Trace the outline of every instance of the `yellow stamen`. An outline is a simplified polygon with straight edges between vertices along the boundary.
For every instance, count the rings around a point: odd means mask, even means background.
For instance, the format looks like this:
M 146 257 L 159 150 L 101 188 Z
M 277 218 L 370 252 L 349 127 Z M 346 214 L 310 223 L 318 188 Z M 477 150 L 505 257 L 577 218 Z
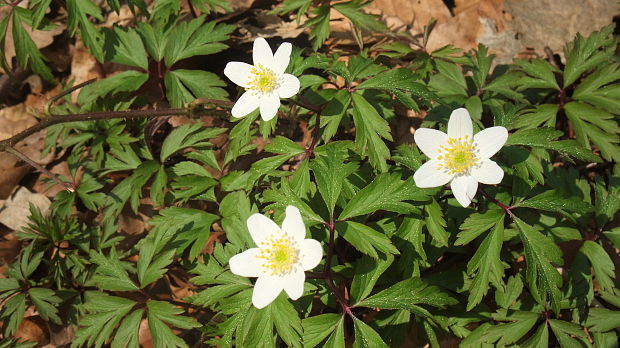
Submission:
M 280 232 L 276 234 L 272 235 L 259 245 L 260 250 L 257 258 L 265 260 L 262 265 L 265 271 L 273 275 L 281 275 L 289 273 L 294 270 L 299 260 L 299 250 L 296 243 L 287 236 Z
M 276 88 L 278 84 L 278 79 L 276 74 L 270 69 L 258 64 L 253 67 L 250 71 L 252 75 L 248 77 L 250 80 L 248 90 L 253 90 L 260 93 L 266 93 L 270 92 Z
M 464 137 L 454 138 L 450 138 L 445 146 L 444 145 L 440 146 L 440 154 L 436 159 L 442 162 L 439 166 L 439 169 L 447 171 L 450 175 L 458 175 L 467 173 L 474 167 L 479 164 L 479 160 L 476 154 L 477 150 L 476 146 L 468 135 Z

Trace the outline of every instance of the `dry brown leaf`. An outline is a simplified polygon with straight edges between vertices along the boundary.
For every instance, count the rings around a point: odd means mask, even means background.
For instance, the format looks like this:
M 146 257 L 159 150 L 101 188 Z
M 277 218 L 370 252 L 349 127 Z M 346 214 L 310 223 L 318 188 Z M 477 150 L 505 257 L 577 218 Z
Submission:
M 436 19 L 439 25 L 451 18 L 450 11 L 442 0 L 376 0 L 368 7 L 380 9 L 386 17 L 398 18 L 404 25 L 412 25 L 414 32 L 418 33 L 422 31 L 424 26 L 432 19 Z M 391 27 L 390 22 L 387 26 Z
M 103 73 L 101 65 L 98 63 L 95 57 L 91 55 L 88 49 L 81 40 L 77 40 L 75 46 L 72 47 L 71 75 L 69 80 L 73 80 L 73 86 L 94 78 L 103 78 Z M 73 102 L 77 102 L 77 97 L 79 93 L 79 89 L 71 93 L 71 98 Z
M 39 209 L 44 216 L 48 213 L 51 202 L 47 197 L 41 194 L 30 192 L 26 187 L 21 187 L 4 202 L 4 206 L 0 212 L 0 223 L 1 223 L 15 231 L 19 230 L 28 225 L 30 213 L 29 206 L 31 204 L 39 208 Z
M 23 319 L 17 331 L 13 337 L 20 340 L 26 340 L 39 343 L 39 345 L 45 345 L 49 343 L 49 335 L 46 328 L 45 321 L 38 316 L 31 316 Z

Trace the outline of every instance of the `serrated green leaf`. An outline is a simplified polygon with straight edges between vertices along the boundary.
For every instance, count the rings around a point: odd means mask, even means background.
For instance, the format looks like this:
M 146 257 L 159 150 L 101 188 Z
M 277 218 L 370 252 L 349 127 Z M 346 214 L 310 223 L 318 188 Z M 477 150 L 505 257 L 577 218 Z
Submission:
M 148 80 L 148 74 L 131 70 L 129 71 L 125 71 L 102 80 L 99 80 L 81 89 L 80 93 L 78 96 L 78 103 L 84 106 L 95 102 L 98 98 L 122 92 L 131 92 L 135 91 L 143 85 Z
M 48 81 L 54 81 L 54 78 L 49 67 L 45 64 L 43 55 L 42 55 L 29 35 L 22 25 L 22 21 L 17 13 L 19 12 L 12 12 L 12 16 L 6 16 L 13 18 L 12 29 L 13 40 L 15 47 L 15 52 L 17 60 L 22 67 L 31 67 L 33 71 Z M 4 25 L 8 24 L 8 18 L 7 22 L 3 21 Z
M 457 235 L 457 239 L 454 244 L 457 245 L 466 245 L 481 234 L 497 224 L 502 223 L 505 213 L 499 209 L 492 209 L 482 213 L 476 213 L 472 214 L 464 220 L 460 227 L 461 232 Z
M 385 173 L 379 175 L 367 186 L 361 190 L 350 200 L 337 219 L 343 220 L 362 215 L 368 214 L 378 210 L 385 210 L 403 214 L 411 212 L 413 207 L 410 203 L 405 203 L 404 200 L 422 200 L 426 198 L 426 195 L 416 188 L 411 181 L 400 181 L 400 175 L 393 173 L 393 174 Z
M 326 203 L 330 216 L 333 216 L 335 207 L 340 195 L 344 181 L 351 174 L 357 170 L 359 166 L 354 162 L 344 163 L 347 153 L 339 152 L 334 146 L 329 146 L 324 156 L 319 156 L 309 163 L 314 175 L 318 189 L 324 202 Z
M 616 329 L 616 328 L 620 327 L 620 311 L 616 311 L 603 308 L 590 308 L 586 322 L 586 326 L 592 331 L 597 332 L 603 332 Z
M 548 190 L 538 195 L 520 202 L 514 205 L 516 207 L 524 207 L 547 211 L 558 212 L 569 211 L 584 214 L 593 210 L 593 208 L 589 203 L 582 200 L 581 198 L 577 197 L 564 198 L 561 193 L 555 190 Z
M 355 340 L 352 347 L 355 348 L 376 348 L 383 347 L 387 348 L 388 346 L 383 340 L 379 334 L 364 322 L 360 320 L 355 317 L 353 317 L 354 324 L 355 328 Z
M 98 266 L 95 274 L 92 278 L 93 282 L 103 289 L 113 291 L 133 291 L 139 289 L 131 279 L 120 261 L 115 249 L 111 248 L 109 257 L 104 256 L 103 254 L 93 250 L 90 251 L 91 260 Z
M 580 250 L 589 260 L 594 270 L 597 282 L 603 291 L 613 291 L 614 288 L 615 268 L 614 264 L 610 257 L 602 246 L 595 242 L 588 240 L 585 241 Z
M 186 104 L 191 102 L 198 98 L 202 98 L 220 100 L 226 100 L 229 94 L 222 87 L 226 87 L 226 83 L 215 74 L 210 72 L 199 70 L 194 70 L 176 69 L 166 73 L 164 80 L 167 92 L 166 95 L 168 99 L 174 107 L 182 107 Z
M 351 290 L 351 298 L 353 303 L 357 304 L 371 293 L 374 286 L 380 277 L 394 261 L 394 256 L 390 254 L 386 254 L 380 258 L 372 258 L 364 256 L 357 261 L 355 268 L 355 275 L 352 282 L 350 292 Z
M 133 29 L 120 27 L 115 25 L 112 30 L 105 28 L 103 32 L 105 39 L 104 49 L 106 61 L 110 61 L 122 64 L 141 68 L 147 71 L 148 67 L 148 59 L 141 39 L 137 32 Z
M 357 306 L 385 309 L 403 309 L 413 311 L 417 310 L 416 305 L 421 304 L 441 308 L 458 303 L 458 301 L 450 295 L 442 291 L 436 286 L 430 286 L 419 278 L 411 278 L 399 282 L 384 290 L 361 301 Z
M 450 235 L 445 228 L 447 225 L 443 216 L 443 213 L 441 208 L 434 198 L 429 205 L 428 203 L 425 207 L 425 221 L 427 229 L 430 234 L 439 246 L 448 246 L 448 243 Z
M 320 314 L 315 316 L 311 316 L 302 320 L 303 334 L 303 345 L 307 348 L 312 348 L 318 345 L 340 325 L 343 323 L 343 316 L 335 313 L 329 313 L 327 314 Z
M 548 296 L 553 310 L 558 313 L 560 309 L 561 294 L 559 289 L 562 285 L 562 278 L 551 262 L 561 265 L 563 262 L 562 253 L 558 246 L 545 236 L 515 216 L 514 221 L 518 228 L 520 237 L 524 245 L 527 268 L 526 277 L 532 293 L 541 300 Z

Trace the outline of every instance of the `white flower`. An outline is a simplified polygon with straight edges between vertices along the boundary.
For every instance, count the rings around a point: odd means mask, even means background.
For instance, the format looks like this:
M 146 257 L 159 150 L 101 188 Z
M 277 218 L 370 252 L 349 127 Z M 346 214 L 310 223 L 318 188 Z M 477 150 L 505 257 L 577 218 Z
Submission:
M 234 83 L 246 89 L 245 93 L 241 96 L 232 109 L 232 116 L 237 117 L 242 117 L 259 108 L 262 119 L 268 121 L 275 116 L 280 106 L 280 98 L 289 98 L 297 94 L 300 88 L 300 82 L 298 78 L 290 74 L 283 73 L 289 64 L 292 46 L 289 42 L 281 44 L 274 55 L 265 38 L 258 37 L 254 42 L 253 49 L 253 65 L 241 62 L 229 62 L 225 68 L 224 73 Z
M 423 188 L 441 186 L 451 181 L 451 188 L 456 199 L 463 207 L 467 207 L 475 195 L 479 182 L 486 184 L 497 184 L 501 182 L 504 172 L 496 163 L 489 158 L 499 151 L 506 141 L 508 136 L 507 128 L 499 126 L 484 129 L 473 136 L 473 130 L 471 118 L 467 110 L 462 107 L 453 111 L 448 122 L 448 134 L 430 128 L 422 128 L 415 131 L 414 136 L 415 142 L 424 154 L 431 159 L 422 165 L 414 174 L 414 180 L 417 186 Z
M 232 257 L 229 261 L 230 269 L 234 274 L 246 277 L 258 277 L 254 287 L 252 302 L 256 308 L 263 308 L 275 300 L 283 289 L 291 299 L 296 300 L 303 294 L 305 277 L 304 271 L 312 269 L 318 265 L 322 257 L 322 248 L 319 242 L 313 239 L 305 239 L 306 230 L 299 210 L 293 206 L 287 206 L 286 215 L 281 228 L 275 222 L 263 215 L 256 213 L 249 217 L 247 221 L 247 226 L 253 240 L 258 247 L 249 249 Z

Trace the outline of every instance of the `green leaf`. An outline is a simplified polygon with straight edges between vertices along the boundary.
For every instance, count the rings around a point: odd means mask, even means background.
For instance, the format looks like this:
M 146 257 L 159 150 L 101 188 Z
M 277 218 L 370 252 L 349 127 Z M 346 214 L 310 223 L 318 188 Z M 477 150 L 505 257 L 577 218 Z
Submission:
M 84 106 L 88 105 L 94 102 L 99 98 L 106 96 L 111 96 L 117 93 L 124 92 L 131 92 L 135 91 L 143 85 L 148 80 L 148 74 L 136 71 L 131 70 L 125 71 L 102 80 L 99 80 L 81 89 L 80 93 L 78 96 L 78 103 Z
M 544 127 L 546 128 L 527 129 L 518 131 L 510 135 L 505 145 L 523 145 L 537 147 L 545 147 L 550 142 L 560 137 L 563 133 L 560 131 L 550 127 Z
M 158 279 L 167 272 L 167 266 L 172 262 L 172 258 L 175 253 L 175 249 L 174 248 L 163 251 L 156 255 L 156 241 L 148 237 L 140 242 L 140 250 L 137 268 L 138 279 L 142 288 L 143 288 Z
M 559 89 L 554 73 L 559 71 L 551 65 L 548 61 L 541 59 L 535 59 L 529 60 L 521 59 L 517 59 L 513 61 L 519 68 L 529 76 L 524 76 L 519 79 L 519 84 L 526 88 L 536 88 Z
M 103 44 L 103 36 L 101 31 L 97 29 L 87 16 L 90 15 L 100 20 L 103 20 L 100 7 L 89 0 L 70 0 L 66 2 L 66 7 L 69 15 L 68 18 L 67 28 L 72 36 L 74 35 L 79 25 L 81 37 L 84 43 L 89 49 L 94 57 L 100 62 L 104 62 L 104 53 L 102 48 Z
M 93 275 L 92 280 L 99 287 L 106 290 L 115 291 L 133 291 L 139 289 L 131 279 L 123 266 L 115 249 L 111 248 L 109 257 L 104 256 L 103 254 L 93 250 L 90 251 L 91 260 L 98 266 L 95 275 Z
M 124 28 L 114 25 L 112 30 L 104 28 L 105 45 L 104 46 L 106 61 L 111 61 L 117 63 L 141 68 L 148 71 L 148 59 L 141 39 L 136 30 L 129 28 Z
M 399 254 L 398 250 L 392 243 L 388 237 L 384 234 L 376 231 L 371 227 L 352 221 L 346 221 L 342 223 L 336 223 L 336 232 L 348 242 L 361 252 L 375 259 L 379 257 L 378 251 L 387 254 Z
M 103 346 L 108 340 L 123 317 L 132 310 L 136 302 L 128 299 L 109 295 L 95 291 L 87 291 L 85 294 L 85 302 L 83 307 L 87 314 L 79 321 L 79 327 L 76 333 L 75 338 L 71 345 L 73 347 L 80 347 L 84 345 L 99 347 Z M 117 331 L 123 333 L 122 328 Z
M 574 92 L 572 97 L 577 100 L 591 104 L 617 114 L 620 107 L 620 100 L 618 94 L 620 85 L 614 82 L 620 79 L 620 65 L 611 63 L 596 70 L 585 78 L 577 87 Z
M 563 106 L 569 120 L 573 125 L 577 139 L 582 145 L 589 148 L 590 141 L 600 149 L 603 159 L 620 161 L 620 149 L 618 146 L 620 129 L 614 115 L 605 111 L 580 102 L 572 101 Z
M 61 324 L 61 320 L 58 314 L 58 310 L 57 306 L 62 302 L 61 298 L 57 296 L 53 290 L 45 288 L 30 288 L 28 291 L 31 300 L 35 306 L 36 309 L 43 319 L 47 320 L 59 325 Z
M 385 160 L 390 158 L 390 152 L 384 141 L 381 138 L 392 141 L 392 137 L 390 133 L 390 129 L 387 121 L 381 117 L 373 105 L 372 105 L 361 95 L 357 93 L 351 94 L 353 102 L 353 116 L 356 129 L 356 138 L 355 142 L 358 149 L 362 154 L 368 153 L 371 164 L 382 172 L 387 171 L 387 165 Z
M 373 31 L 384 31 L 388 29 L 380 20 L 378 16 L 367 14 L 361 11 L 362 8 L 369 5 L 372 1 L 358 0 L 353 0 L 348 2 L 337 3 L 333 5 L 333 8 L 349 19 L 357 27 Z
M 143 309 L 139 309 L 134 311 L 127 315 L 119 325 L 119 327 L 113 340 L 111 343 L 111 348 L 139 348 L 139 331 L 140 325 L 144 311 Z
M 612 292 L 615 286 L 614 282 L 615 274 L 615 267 L 613 262 L 610 257 L 602 246 L 595 242 L 589 240 L 585 241 L 580 250 L 585 255 L 586 255 L 592 266 L 598 283 L 600 287 L 603 291 L 608 291 Z
M 30 66 L 34 72 L 40 75 L 46 80 L 51 82 L 55 80 L 49 67 L 45 64 L 43 56 L 38 49 L 28 33 L 23 27 L 17 11 L 14 11 L 12 16 L 7 16 L 3 22 L 3 26 L 9 23 L 7 17 L 12 17 L 13 21 L 12 30 L 13 40 L 15 47 L 15 52 L 19 65 L 25 68 Z M 3 50 L 2 51 L 4 56 L 4 46 L 2 46 Z
M 279 189 L 272 188 L 272 189 L 265 191 L 263 196 L 266 202 L 274 202 L 267 207 L 269 209 L 276 209 L 282 211 L 289 205 L 293 205 L 299 209 L 303 216 L 315 222 L 323 223 L 324 222 L 323 218 L 312 210 L 292 189 L 289 182 L 286 178 L 282 178 L 280 182 Z
M 390 347 L 386 344 L 378 333 L 365 323 L 357 318 L 358 317 L 353 317 L 354 324 L 355 328 L 355 340 L 352 346 L 354 348 L 368 348 L 383 347 L 387 348 Z
M 280 338 L 285 342 L 288 347 L 301 347 L 302 322 L 297 311 L 284 294 L 281 294 L 269 307 L 272 312 L 271 315 L 272 316 L 274 325 Z
M 175 63 L 183 59 L 199 55 L 208 55 L 216 53 L 228 48 L 228 46 L 220 42 L 229 39 L 229 33 L 235 28 L 232 25 L 218 24 L 214 21 L 204 23 L 205 18 L 202 16 L 187 22 L 178 22 L 172 30 L 166 44 L 165 51 L 164 60 L 167 67 L 171 67 Z
M 523 113 L 519 115 L 513 125 L 515 128 L 534 129 L 540 127 L 541 125 L 545 127 L 555 127 L 556 122 L 556 118 L 559 108 L 558 104 L 540 104 L 542 105 L 537 105 Z
M 221 87 L 225 87 L 226 83 L 219 78 L 216 74 L 210 72 L 199 70 L 193 70 L 177 69 L 167 72 L 164 78 L 164 82 L 166 87 L 166 96 L 170 102 L 175 107 L 182 107 L 186 104 L 191 102 L 198 98 L 214 99 L 219 100 L 226 100 L 229 94 Z
M 313 27 L 311 31 L 309 36 L 312 41 L 312 47 L 314 51 L 318 50 L 329 36 L 330 34 L 330 6 L 326 5 L 322 5 L 312 9 L 311 12 L 314 16 L 305 22 L 304 25 L 306 27 Z
M 303 345 L 307 348 L 312 348 L 318 345 L 329 335 L 340 326 L 342 326 L 343 320 L 343 316 L 335 313 L 330 313 L 326 314 L 320 314 L 315 316 L 311 316 L 302 320 L 303 334 Z
M 565 321 L 554 319 L 550 319 L 548 322 L 556 338 L 560 344 L 561 348 L 586 347 L 591 347 L 588 336 L 584 331 L 584 330 L 581 326 Z
M 167 174 L 164 166 L 162 164 L 159 168 L 156 174 L 150 189 L 150 196 L 154 206 L 157 207 L 161 207 L 164 203 L 164 199 L 165 191 L 168 179 L 168 175 Z
M 2 308 L 0 311 L 0 318 L 3 319 L 3 330 L 6 335 L 12 335 L 16 333 L 24 317 L 25 312 L 26 308 L 26 299 L 25 294 L 19 293 L 6 301 L 2 303 Z
M 467 217 L 463 222 L 460 227 L 461 232 L 457 235 L 457 239 L 454 244 L 457 245 L 465 245 L 469 243 L 481 234 L 497 224 L 503 224 L 503 220 L 506 214 L 500 209 L 492 209 L 482 213 L 474 213 Z
M 564 53 L 566 58 L 566 64 L 564 70 L 564 80 L 563 87 L 565 88 L 574 82 L 585 72 L 599 65 L 613 56 L 615 48 L 616 39 L 611 35 L 614 29 L 614 24 L 603 28 L 599 31 L 592 32 L 589 37 L 585 38 L 578 33 L 574 41 L 567 44 L 564 49 Z
M 450 235 L 445 228 L 447 225 L 441 208 L 434 198 L 431 202 L 425 206 L 425 221 L 427 229 L 430 234 L 437 243 L 438 246 L 448 246 L 448 243 Z
M 416 188 L 411 181 L 404 181 L 400 180 L 400 175 L 396 173 L 385 173 L 379 175 L 367 186 L 358 192 L 347 204 L 337 219 L 342 220 L 349 219 L 356 216 L 365 215 L 380 210 L 385 210 L 403 214 L 410 213 L 414 207 L 410 204 L 402 201 L 407 200 L 422 200 L 426 198 L 426 195 Z
M 370 294 L 379 278 L 394 261 L 394 256 L 387 254 L 379 258 L 372 258 L 364 256 L 357 261 L 355 268 L 355 275 L 352 282 L 350 291 L 352 303 L 356 305 Z
M 414 312 L 420 309 L 416 305 L 421 304 L 441 308 L 458 303 L 458 301 L 450 295 L 442 291 L 436 286 L 430 286 L 419 278 L 411 278 L 399 282 L 384 290 L 361 301 L 357 306 L 385 309 L 402 309 Z
M 613 330 L 620 327 L 620 311 L 616 311 L 603 308 L 590 308 L 586 322 L 586 326 L 588 327 L 590 331 L 597 332 L 603 332 Z
M 278 154 L 285 154 L 289 155 L 294 156 L 304 153 L 306 149 L 302 146 L 291 140 L 285 137 L 281 136 L 276 136 L 270 143 L 265 146 L 265 151 Z
M 526 207 L 541 210 L 556 212 L 562 212 L 566 211 L 575 212 L 582 214 L 592 211 L 593 207 L 589 203 L 578 197 L 564 198 L 562 194 L 555 190 L 548 190 L 538 195 L 518 203 L 513 206 L 518 207 Z
M 546 323 L 540 325 L 534 334 L 526 341 L 522 345 L 522 347 L 527 348 L 547 348 L 548 346 L 549 336 L 548 327 Z
M 469 292 L 467 308 L 468 312 L 481 302 L 483 297 L 487 294 L 489 287 L 489 283 L 493 283 L 495 287 L 499 287 L 502 282 L 504 272 L 504 268 L 500 257 L 500 253 L 503 245 L 504 233 L 503 214 L 501 220 L 496 223 L 495 226 L 483 241 L 470 261 L 467 266 L 467 273 L 470 274 L 476 273 L 472 282 L 469 288 Z
M 105 204 L 106 208 L 104 214 L 104 220 L 118 215 L 129 199 L 130 201 L 133 212 L 137 212 L 139 202 L 142 192 L 142 188 L 150 178 L 154 174 L 157 172 L 160 166 L 156 161 L 145 161 L 136 168 L 132 174 L 116 186 L 112 190 L 108 195 Z
M 163 163 L 173 154 L 189 147 L 203 147 L 211 145 L 207 140 L 207 139 L 215 137 L 225 131 L 225 129 L 219 128 L 203 128 L 202 123 L 195 123 L 193 124 L 185 124 L 174 129 L 163 142 L 160 154 L 160 162 Z
M 182 329 L 189 329 L 202 326 L 188 317 L 179 315 L 184 311 L 167 302 L 159 301 L 147 301 L 147 307 L 148 311 L 147 315 L 149 327 L 153 341 L 154 346 L 163 348 L 190 347 L 169 328 L 166 323 Z
M 346 153 L 340 152 L 334 147 L 330 145 L 325 153 L 325 156 L 319 156 L 309 163 L 314 175 L 318 189 L 324 202 L 326 203 L 330 216 L 333 216 L 335 207 L 341 192 L 343 184 L 347 177 L 356 171 L 359 166 L 355 163 L 351 162 L 347 163 L 343 163 L 346 158 Z
M 550 301 L 552 309 L 557 313 L 559 313 L 561 297 L 560 289 L 562 285 L 562 277 L 551 263 L 554 263 L 559 265 L 563 264 L 562 253 L 559 247 L 548 238 L 515 216 L 514 220 L 518 228 L 519 234 L 524 246 L 527 267 L 526 278 L 531 290 L 532 295 L 542 303 L 547 295 Z

